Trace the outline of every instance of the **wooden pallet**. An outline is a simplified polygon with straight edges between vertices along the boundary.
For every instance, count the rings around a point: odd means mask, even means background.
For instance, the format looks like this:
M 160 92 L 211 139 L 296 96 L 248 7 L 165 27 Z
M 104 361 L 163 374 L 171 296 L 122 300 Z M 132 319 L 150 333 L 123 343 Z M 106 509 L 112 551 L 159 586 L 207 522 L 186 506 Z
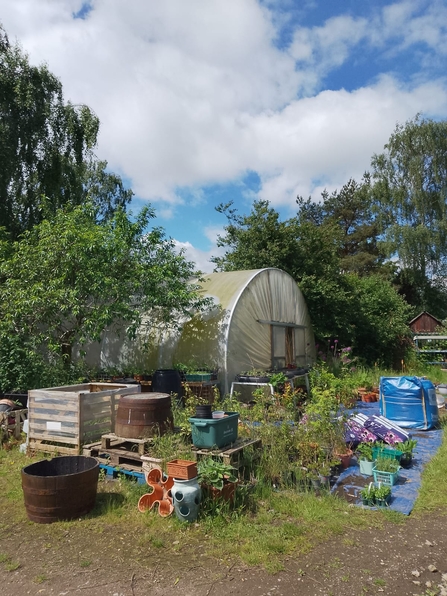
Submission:
M 139 455 L 144 455 L 146 446 L 153 443 L 153 438 L 141 438 L 143 439 L 136 438 L 128 439 L 130 438 L 120 437 L 113 433 L 110 433 L 102 435 L 101 440 L 101 445 L 102 449 L 109 449 L 113 446 L 114 448 L 121 444 L 128 444 L 132 445 L 132 450 L 137 449 Z
M 0 412 L 0 440 L 4 435 L 6 436 L 13 435 L 15 439 L 19 440 L 23 426 L 23 422 L 27 419 L 28 409 L 21 409 L 19 410 L 14 410 L 7 412 Z
M 116 436 L 113 432 L 102 436 L 101 441 L 83 446 L 83 455 L 95 457 L 101 463 L 106 463 L 115 466 L 127 466 L 134 470 L 138 471 L 142 471 L 142 463 L 141 456 L 144 452 L 147 445 L 152 443 L 153 439 L 149 438 L 145 439 L 130 439 Z
M 258 450 L 262 445 L 261 439 L 247 439 L 239 438 L 229 447 L 225 447 L 221 449 L 203 449 L 193 448 L 194 453 L 197 461 L 204 457 L 208 457 L 219 458 L 223 460 L 223 462 L 237 469 L 241 468 L 244 464 L 244 449 L 251 447 Z

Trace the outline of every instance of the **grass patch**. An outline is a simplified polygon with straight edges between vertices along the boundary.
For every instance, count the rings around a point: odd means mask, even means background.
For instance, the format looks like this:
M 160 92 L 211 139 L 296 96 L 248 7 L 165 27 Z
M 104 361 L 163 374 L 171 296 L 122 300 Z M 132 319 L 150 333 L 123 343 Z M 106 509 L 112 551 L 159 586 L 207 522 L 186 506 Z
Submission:
M 222 560 L 242 561 L 249 565 L 258 565 L 273 573 L 283 568 L 286 558 L 308 552 L 316 545 L 338 535 L 346 546 L 354 546 L 356 533 L 364 529 L 381 528 L 385 523 L 404 524 L 407 517 L 388 509 L 376 511 L 353 507 L 343 500 L 323 491 L 317 496 L 311 491 L 298 490 L 292 480 L 289 484 L 280 478 L 279 489 L 273 488 L 270 481 L 278 471 L 278 460 L 290 465 L 289 450 L 298 451 L 291 435 L 291 425 L 284 424 L 279 430 L 272 425 L 264 428 L 266 432 L 280 435 L 262 437 L 271 448 L 259 463 L 264 470 L 263 482 L 239 488 L 234 509 L 224 504 L 203 509 L 196 524 L 182 524 L 173 516 L 164 519 L 155 511 L 140 513 L 137 508 L 138 499 L 150 489 L 122 476 L 113 482 L 101 475 L 95 508 L 81 520 L 45 525 L 27 522 L 21 486 L 21 468 L 43 457 L 30 458 L 16 449 L 0 450 L 0 506 L 9 513 L 0 528 L 3 538 L 7 538 L 18 526 L 26 540 L 37 540 L 41 550 L 56 549 L 64 542 L 68 533 L 84 545 L 86 536 L 92 536 L 91 544 L 85 545 L 78 565 L 87 568 L 96 560 L 95 550 L 96 543 L 103 545 L 106 552 L 118 542 L 132 560 L 144 562 L 149 554 L 170 558 L 170 554 L 196 553 Z M 425 469 L 419 494 L 414 511 L 419 514 L 435 510 L 445 510 L 447 503 L 447 443 L 445 439 L 439 451 Z M 166 438 L 158 444 L 159 455 L 167 448 L 171 459 L 176 453 L 172 439 Z M 10 556 L 5 553 L 0 555 L 0 563 L 11 568 L 15 565 Z M 277 458 L 273 448 L 279 448 L 280 442 L 284 448 Z
M 447 470 L 447 442 L 446 437 L 447 429 L 444 422 L 443 441 L 441 446 L 435 455 L 425 468 L 422 474 L 422 484 L 413 511 L 415 513 L 419 513 L 437 510 L 445 509 L 447 505 L 447 492 L 446 488 Z
M 16 570 L 21 567 L 20 563 L 16 561 L 13 561 L 9 555 L 5 553 L 0 553 L 0 563 L 4 564 L 4 567 L 6 571 L 11 572 Z

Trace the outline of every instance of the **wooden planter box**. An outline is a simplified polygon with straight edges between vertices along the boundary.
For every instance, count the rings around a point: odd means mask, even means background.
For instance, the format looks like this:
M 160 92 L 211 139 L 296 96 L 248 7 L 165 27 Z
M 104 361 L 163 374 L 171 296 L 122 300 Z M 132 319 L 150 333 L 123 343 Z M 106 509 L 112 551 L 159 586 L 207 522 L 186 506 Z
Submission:
M 100 440 L 102 435 L 114 431 L 115 418 L 118 401 L 121 395 L 126 395 L 140 392 L 140 385 L 136 384 L 131 385 L 112 383 L 87 383 L 78 385 L 30 390 L 28 397 L 29 445 L 30 451 L 41 451 L 53 453 L 80 455 L 83 445 Z
M 184 480 L 189 480 L 197 476 L 197 463 L 194 461 L 176 459 L 171 461 L 167 463 L 167 470 L 168 476 L 174 478 Z

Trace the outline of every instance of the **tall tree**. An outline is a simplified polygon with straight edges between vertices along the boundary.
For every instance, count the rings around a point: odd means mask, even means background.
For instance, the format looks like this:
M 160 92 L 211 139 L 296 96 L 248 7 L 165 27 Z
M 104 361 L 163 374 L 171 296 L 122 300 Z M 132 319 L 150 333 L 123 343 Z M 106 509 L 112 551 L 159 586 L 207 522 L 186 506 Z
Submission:
M 307 221 L 319 226 L 331 226 L 333 231 L 337 236 L 339 245 L 338 252 L 340 259 L 340 268 L 344 273 L 352 272 L 361 275 L 367 275 L 382 268 L 386 255 L 379 238 L 380 233 L 379 220 L 373 196 L 371 192 L 369 175 L 365 174 L 360 184 L 351 178 L 341 189 L 330 194 L 326 190 L 322 194 L 322 202 L 316 203 L 309 198 L 306 202 L 299 196 L 297 200 L 298 214 L 301 221 Z
M 22 235 L 21 240 L 12 244 L 12 252 L 0 265 L 0 275 L 5 280 L 0 286 L 0 331 L 7 336 L 18 336 L 61 356 L 68 365 L 71 361 L 73 345 L 99 340 L 104 330 L 114 326 L 122 328 L 124 322 L 128 336 L 133 336 L 142 323 L 144 314 L 151 312 L 151 324 L 174 324 L 191 309 L 201 307 L 207 302 L 196 293 L 197 287 L 189 281 L 196 274 L 193 264 L 176 252 L 172 241 L 165 238 L 162 229 L 155 227 L 146 232 L 153 215 L 152 210 L 144 209 L 133 222 L 121 209 L 108 221 L 98 224 L 96 210 L 90 205 L 59 209 L 53 218 L 44 220 Z
M 430 308 L 430 295 L 433 289 L 447 273 L 447 121 L 436 122 L 417 115 L 414 119 L 407 121 L 404 125 L 398 124 L 381 154 L 373 156 L 372 161 L 374 185 L 374 192 L 380 204 L 383 219 L 386 226 L 386 235 L 390 245 L 390 253 L 398 257 L 402 287 L 406 289 L 406 294 L 418 308 Z
M 268 267 L 278 267 L 293 276 L 303 293 L 309 310 L 315 335 L 319 340 L 329 337 L 338 337 L 340 344 L 354 346 L 357 355 L 369 362 L 380 360 L 389 364 L 395 348 L 405 331 L 408 314 L 405 302 L 396 292 L 391 283 L 382 277 L 360 277 L 355 274 L 346 274 L 341 269 L 341 247 L 346 239 L 346 229 L 341 226 L 340 217 L 336 217 L 339 198 L 337 194 L 326 210 L 309 202 L 303 203 L 299 216 L 282 222 L 277 212 L 269 206 L 268 201 L 255 201 L 249 215 L 239 216 L 231 204 L 220 206 L 218 210 L 227 216 L 228 225 L 224 227 L 226 234 L 218 238 L 219 245 L 228 248 L 224 256 L 212 259 L 219 269 L 227 271 Z M 376 324 L 379 330 L 376 335 L 372 330 Z M 359 213 L 355 221 L 363 221 Z M 341 205 L 346 205 L 345 197 Z M 325 199 L 330 203 L 330 196 Z
M 273 267 L 280 268 L 299 280 L 306 274 L 324 275 L 330 272 L 338 272 L 338 260 L 334 248 L 336 244 L 333 231 L 328 228 L 322 229 L 310 222 L 299 223 L 298 218 L 292 218 L 282 221 L 277 211 L 271 207 L 267 200 L 254 201 L 251 212 L 247 215 L 239 215 L 230 203 L 218 206 L 217 210 L 227 217 L 228 224 L 224 227 L 225 235 L 218 236 L 217 246 L 228 248 L 222 257 L 214 257 L 210 260 L 215 263 L 217 270 L 226 271 Z
M 93 202 L 101 203 L 102 209 L 98 209 L 98 216 L 109 216 L 114 209 L 129 202 L 133 193 L 125 190 L 117 177 L 104 171 L 106 164 L 97 161 L 93 153 L 99 126 L 98 117 L 86 106 L 77 106 L 64 102 L 61 82 L 44 65 L 36 67 L 30 64 L 28 57 L 19 46 L 10 44 L 5 31 L 0 26 L 0 227 L 4 227 L 14 239 L 40 221 L 49 211 L 53 213 L 61 206 L 68 204 L 76 205 L 86 201 L 88 194 Z

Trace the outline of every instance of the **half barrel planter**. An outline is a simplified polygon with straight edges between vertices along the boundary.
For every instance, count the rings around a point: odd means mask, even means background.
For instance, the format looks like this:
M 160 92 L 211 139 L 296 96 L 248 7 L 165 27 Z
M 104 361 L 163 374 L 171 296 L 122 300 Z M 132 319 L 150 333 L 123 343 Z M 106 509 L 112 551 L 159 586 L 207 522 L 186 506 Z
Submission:
M 62 456 L 47 460 L 43 460 L 24 467 L 21 472 L 23 494 L 27 515 L 30 520 L 37 523 L 52 523 L 58 521 L 76 519 L 90 512 L 95 505 L 99 472 L 99 463 L 94 457 L 80 456 Z

